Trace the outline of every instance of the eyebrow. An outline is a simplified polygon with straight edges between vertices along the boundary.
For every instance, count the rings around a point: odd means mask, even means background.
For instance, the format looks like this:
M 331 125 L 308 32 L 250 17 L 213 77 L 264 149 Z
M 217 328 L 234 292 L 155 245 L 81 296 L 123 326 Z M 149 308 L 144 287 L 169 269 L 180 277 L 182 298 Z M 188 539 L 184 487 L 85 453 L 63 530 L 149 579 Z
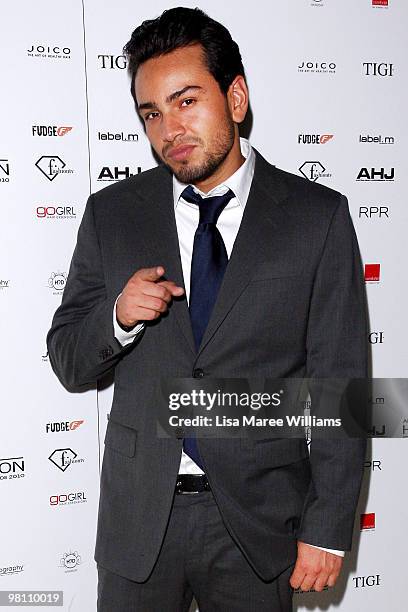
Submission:
M 181 96 L 185 93 L 190 90 L 203 90 L 202 86 L 193 85 L 189 85 L 179 90 L 175 91 L 166 98 L 166 103 L 168 104 L 172 102 Z M 146 102 L 138 105 L 138 109 L 139 111 L 147 109 L 157 109 L 157 104 L 154 102 Z

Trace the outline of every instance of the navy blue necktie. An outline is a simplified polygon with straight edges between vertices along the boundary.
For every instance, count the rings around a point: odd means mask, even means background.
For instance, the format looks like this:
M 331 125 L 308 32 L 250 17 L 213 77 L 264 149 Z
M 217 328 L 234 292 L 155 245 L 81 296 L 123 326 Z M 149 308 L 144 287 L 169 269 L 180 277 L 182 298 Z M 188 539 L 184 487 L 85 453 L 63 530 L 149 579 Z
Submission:
M 222 237 L 216 226 L 217 221 L 223 209 L 235 195 L 230 189 L 223 195 L 204 198 L 197 194 L 190 185 L 182 192 L 181 196 L 185 201 L 198 205 L 200 215 L 199 224 L 195 232 L 191 268 L 189 307 L 193 333 L 197 351 L 201 343 L 202 338 L 209 321 L 228 262 L 228 257 Z M 191 438 L 184 438 L 183 445 L 184 451 L 203 469 L 195 437 Z

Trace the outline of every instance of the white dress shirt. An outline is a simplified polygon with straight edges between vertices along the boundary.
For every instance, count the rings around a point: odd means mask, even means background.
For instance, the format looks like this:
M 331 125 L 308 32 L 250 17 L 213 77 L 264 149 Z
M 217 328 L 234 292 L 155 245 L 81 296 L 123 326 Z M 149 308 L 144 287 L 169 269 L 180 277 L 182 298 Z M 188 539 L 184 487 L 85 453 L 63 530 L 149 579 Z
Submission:
M 217 227 L 223 239 L 229 259 L 239 229 L 253 178 L 255 166 L 255 154 L 248 140 L 240 138 L 241 153 L 245 158 L 245 162 L 238 168 L 234 174 L 206 194 L 193 185 L 194 190 L 204 198 L 225 194 L 230 188 L 235 196 L 229 201 L 220 214 L 217 223 Z M 173 200 L 186 297 L 188 303 L 190 290 L 190 277 L 194 235 L 199 223 L 199 207 L 184 200 L 181 195 L 187 184 L 179 182 L 173 174 Z M 139 323 L 131 332 L 126 332 L 119 327 L 116 318 L 116 299 L 113 315 L 113 324 L 116 339 L 123 345 L 130 343 L 143 328 L 145 323 Z M 179 474 L 203 474 L 201 468 L 182 450 L 179 470 Z M 318 547 L 317 548 L 343 556 L 345 552 Z

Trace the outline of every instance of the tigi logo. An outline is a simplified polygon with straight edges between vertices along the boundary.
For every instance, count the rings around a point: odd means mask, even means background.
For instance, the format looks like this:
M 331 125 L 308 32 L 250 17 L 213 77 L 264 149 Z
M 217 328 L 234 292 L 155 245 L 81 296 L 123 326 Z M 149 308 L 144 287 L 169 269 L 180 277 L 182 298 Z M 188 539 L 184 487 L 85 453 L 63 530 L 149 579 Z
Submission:
M 354 588 L 379 586 L 380 584 L 380 576 L 378 573 L 377 575 L 361 576 L 359 576 L 352 578 L 354 584 Z
M 393 63 L 389 63 L 381 62 L 383 63 L 369 62 L 363 62 L 363 67 L 364 75 L 367 76 L 393 77 L 394 67 Z
M 81 558 L 77 551 L 73 551 L 75 552 L 64 553 L 63 557 L 60 560 L 60 567 L 64 568 L 68 572 L 77 571 L 77 567 L 82 563 Z
M 324 178 L 331 177 L 331 173 L 326 173 L 325 168 L 321 162 L 317 161 L 309 161 L 303 163 L 299 170 L 304 177 L 310 181 L 314 182 L 320 178 Z
M 369 333 L 368 338 L 370 344 L 382 344 L 384 341 L 384 332 L 382 331 L 374 331 Z
M 127 59 L 125 55 L 118 55 L 118 56 L 106 54 L 101 54 L 97 56 L 99 61 L 99 67 L 103 69 L 118 69 L 122 70 L 127 68 Z
M 67 278 L 65 274 L 60 272 L 53 272 L 48 280 L 48 287 L 53 289 L 58 292 L 58 294 L 64 290 L 66 284 Z
M 74 170 L 65 169 L 66 163 L 58 156 L 42 156 L 35 164 L 36 166 L 48 180 L 52 181 L 60 174 L 72 174 Z

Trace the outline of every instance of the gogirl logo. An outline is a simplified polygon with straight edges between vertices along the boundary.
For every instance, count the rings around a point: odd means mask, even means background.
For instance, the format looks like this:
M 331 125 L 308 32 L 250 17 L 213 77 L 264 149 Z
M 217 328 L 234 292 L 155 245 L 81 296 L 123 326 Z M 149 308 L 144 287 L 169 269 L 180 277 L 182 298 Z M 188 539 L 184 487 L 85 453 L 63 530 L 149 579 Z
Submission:
M 51 219 L 55 220 L 68 219 L 76 219 L 76 213 L 73 205 L 51 205 L 38 205 L 35 210 L 36 217 L 39 219 Z

